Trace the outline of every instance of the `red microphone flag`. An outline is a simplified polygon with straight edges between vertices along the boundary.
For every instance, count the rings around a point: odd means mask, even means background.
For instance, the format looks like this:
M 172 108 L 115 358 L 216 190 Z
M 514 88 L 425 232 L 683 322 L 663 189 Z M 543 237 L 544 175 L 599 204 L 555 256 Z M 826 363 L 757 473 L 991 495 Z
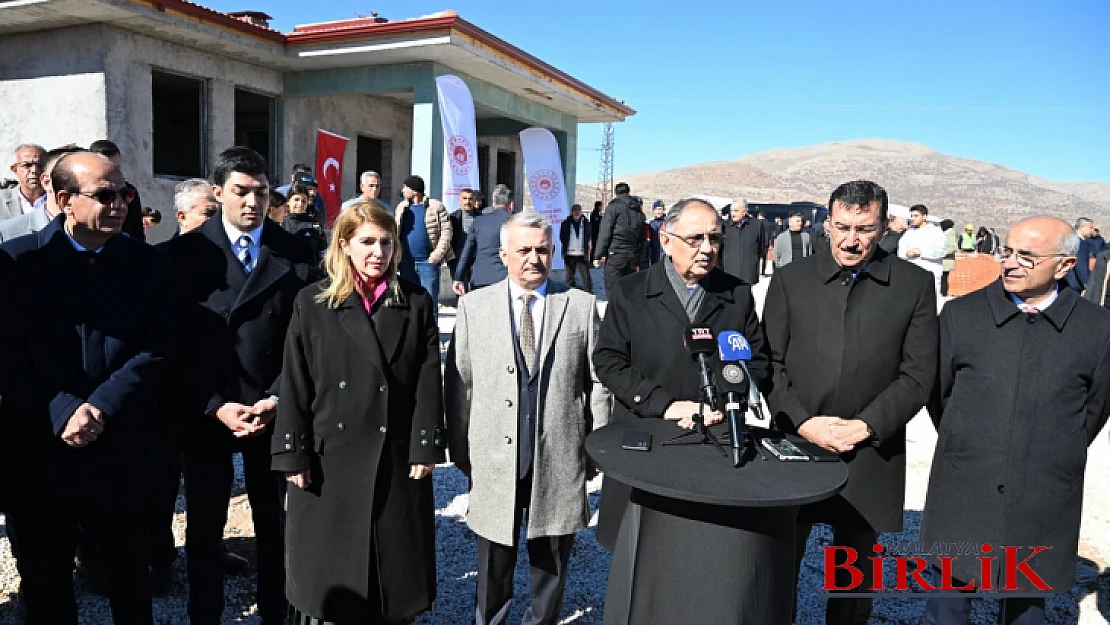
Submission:
M 327 131 L 317 129 L 317 144 L 316 167 L 318 187 L 317 191 L 326 206 L 326 225 L 330 229 L 340 211 L 342 202 L 341 193 L 344 150 L 348 142 L 347 138 Z

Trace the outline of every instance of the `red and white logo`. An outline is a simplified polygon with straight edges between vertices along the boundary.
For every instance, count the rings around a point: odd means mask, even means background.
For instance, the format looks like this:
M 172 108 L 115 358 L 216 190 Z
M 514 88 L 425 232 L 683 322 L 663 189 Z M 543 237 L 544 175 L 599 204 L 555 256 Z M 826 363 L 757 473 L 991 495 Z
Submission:
M 472 148 L 469 141 L 463 135 L 454 135 L 448 139 L 447 143 L 448 151 L 448 157 L 452 171 L 457 175 L 462 176 L 468 175 L 471 170 L 473 161 L 472 154 Z
M 533 197 L 542 200 L 549 201 L 555 199 L 561 191 L 561 187 L 557 173 L 547 169 L 543 169 L 535 172 L 529 179 L 529 189 Z

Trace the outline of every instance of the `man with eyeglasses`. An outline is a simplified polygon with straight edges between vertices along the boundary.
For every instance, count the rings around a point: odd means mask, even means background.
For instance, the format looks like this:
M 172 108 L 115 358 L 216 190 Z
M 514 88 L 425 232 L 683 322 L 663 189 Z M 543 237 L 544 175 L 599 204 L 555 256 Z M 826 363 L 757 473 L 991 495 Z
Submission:
M 737 199 L 730 206 L 730 220 L 724 223 L 723 242 L 720 251 L 721 268 L 728 273 L 751 285 L 759 284 L 762 260 L 769 245 L 765 238 L 766 231 L 763 226 L 764 221 L 751 218 L 746 200 Z
M 25 144 L 17 147 L 14 153 L 14 163 L 9 168 L 16 177 L 18 184 L 0 190 L 0 220 L 10 219 L 25 214 L 31 213 L 40 203 L 45 202 L 46 192 L 41 183 L 41 178 L 46 152 L 42 146 L 31 144 Z
M 20 476 L 7 482 L 6 519 L 18 538 L 22 595 L 29 625 L 77 625 L 78 617 L 72 577 L 79 519 L 100 545 L 114 623 L 150 624 L 153 617 L 147 557 L 148 499 L 160 447 L 151 418 L 158 414 L 158 393 L 175 327 L 165 257 L 151 247 L 121 234 L 132 195 L 117 165 L 99 154 L 77 153 L 62 157 L 51 172 L 51 183 L 62 215 L 41 231 L 6 242 L 1 250 L 15 259 L 17 279 L 5 283 L 19 316 L 30 324 L 5 349 L 2 357 L 17 365 L 13 380 L 6 379 L 0 411 L 0 456 L 7 474 Z
M 660 232 L 665 258 L 647 270 L 619 280 L 611 294 L 594 353 L 597 376 L 615 397 L 611 421 L 617 423 L 647 418 L 668 420 L 690 430 L 701 399 L 698 368 L 684 342 L 691 325 L 710 329 L 715 337 L 727 329 L 742 332 L 752 348 L 751 375 L 764 391 L 769 374 L 769 357 L 750 287 L 716 266 L 721 240 L 719 217 L 714 207 L 701 199 L 684 199 L 670 207 Z M 596 539 L 607 549 L 624 551 L 642 537 L 641 530 L 649 527 L 652 549 L 642 549 L 635 559 L 636 583 L 654 590 L 633 595 L 626 587 L 633 582 L 628 571 L 616 572 L 610 578 L 606 612 L 607 622 L 643 623 L 733 623 L 743 604 L 765 605 L 766 601 L 737 590 L 765 583 L 753 562 L 764 554 L 751 554 L 735 543 L 733 532 L 710 523 L 692 522 L 673 532 L 646 520 L 657 513 L 630 502 L 632 488 L 605 476 Z M 681 575 L 693 569 L 717 571 L 720 575 L 700 576 L 695 583 Z M 705 406 L 706 424 L 719 423 L 724 415 Z M 697 594 L 712 601 L 690 602 L 690 583 L 696 584 Z M 618 544 L 618 530 L 626 514 L 625 525 Z M 791 589 L 776 589 L 789 595 Z
M 996 565 L 984 580 L 979 554 L 957 556 L 945 567 L 956 590 L 971 582 L 1001 590 L 1000 624 L 1038 625 L 1045 622 L 1045 594 L 1069 592 L 1075 582 L 1087 450 L 1110 414 L 1110 313 L 1058 283 L 1074 266 L 1080 241 L 1072 226 L 1057 218 L 1040 215 L 1020 221 L 1010 229 L 1000 253 L 1002 278 L 981 289 L 947 303 L 940 316 L 940 352 L 938 385 L 929 410 L 940 434 L 931 471 L 921 529 L 921 544 L 959 540 L 992 547 L 999 563 L 1010 556 L 1002 552 L 1002 546 L 1019 547 L 1013 555 L 1052 590 L 1044 592 L 1019 572 L 1011 583 L 1020 590 L 1007 599 L 1004 566 Z M 970 621 L 970 598 L 926 599 L 926 624 L 964 624 Z M 932 555 L 932 585 L 939 585 L 941 561 Z
M 830 195 L 827 228 L 831 246 L 777 270 L 771 278 L 763 313 L 763 322 L 772 354 L 773 389 L 767 399 L 778 428 L 796 434 L 840 456 L 850 469 L 847 485 L 837 496 L 801 508 L 794 546 L 799 571 L 813 522 L 828 524 L 833 528 L 833 545 L 854 548 L 863 557 L 869 556 L 880 532 L 902 531 L 906 460 L 906 425 L 927 402 L 936 377 L 937 341 L 936 295 L 933 275 L 882 250 L 877 243 L 889 224 L 887 191 L 872 181 L 855 181 L 841 185 Z M 826 611 L 827 624 L 866 624 L 872 610 L 870 598 L 830 598 Z M 864 592 L 872 586 L 871 566 L 861 566 L 863 577 L 855 592 Z M 834 579 L 841 589 L 854 582 L 838 568 Z

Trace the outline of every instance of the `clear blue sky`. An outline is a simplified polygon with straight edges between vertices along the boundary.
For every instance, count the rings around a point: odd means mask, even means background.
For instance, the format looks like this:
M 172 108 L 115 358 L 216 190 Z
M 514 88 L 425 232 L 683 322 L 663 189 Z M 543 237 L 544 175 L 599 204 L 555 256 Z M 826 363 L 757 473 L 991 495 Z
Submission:
M 272 25 L 285 32 L 297 24 L 352 17 L 373 10 L 387 18 L 400 19 L 452 8 L 463 18 L 634 107 L 639 114 L 616 126 L 616 176 L 733 158 L 770 149 L 874 137 L 923 143 L 944 153 L 996 163 L 1050 179 L 1110 181 L 1110 0 L 943 0 L 924 2 L 735 1 L 573 0 L 504 3 L 472 0 L 348 1 L 305 3 L 300 0 L 199 0 L 216 10 L 261 9 L 276 17 Z M 578 182 L 595 181 L 599 162 L 600 125 L 582 125 L 579 134 Z

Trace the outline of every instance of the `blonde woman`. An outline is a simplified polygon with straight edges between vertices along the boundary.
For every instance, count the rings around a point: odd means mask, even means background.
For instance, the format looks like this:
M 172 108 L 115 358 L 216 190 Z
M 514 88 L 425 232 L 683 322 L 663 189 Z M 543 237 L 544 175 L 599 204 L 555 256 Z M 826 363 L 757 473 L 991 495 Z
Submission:
M 435 464 L 445 460 L 439 346 L 432 299 L 421 286 L 397 279 L 398 238 L 396 220 L 378 201 L 368 200 L 348 207 L 337 219 L 325 258 L 327 279 L 302 291 L 296 300 L 285 347 L 279 407 L 272 449 L 274 470 L 284 473 L 289 484 L 286 538 L 287 594 L 298 623 L 349 625 L 409 623 L 434 604 L 435 594 L 434 509 L 431 474 Z

